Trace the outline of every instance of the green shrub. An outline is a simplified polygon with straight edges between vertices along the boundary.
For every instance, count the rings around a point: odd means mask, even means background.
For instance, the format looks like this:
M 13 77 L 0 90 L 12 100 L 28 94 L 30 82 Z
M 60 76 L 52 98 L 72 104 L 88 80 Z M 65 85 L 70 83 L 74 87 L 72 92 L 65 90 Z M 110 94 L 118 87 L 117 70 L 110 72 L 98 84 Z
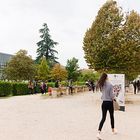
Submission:
M 28 84 L 26 83 L 19 83 L 16 82 L 12 83 L 13 88 L 12 91 L 13 95 L 25 95 L 29 94 Z
M 53 82 L 48 82 L 47 85 L 47 87 L 51 87 L 54 88 L 55 87 L 55 83 Z
M 78 82 L 74 82 L 74 85 L 81 86 L 85 85 L 85 82 L 81 82 L 77 81 Z
M 12 84 L 10 82 L 6 82 L 0 81 L 0 95 L 1 97 L 6 96 L 12 95 Z
M 29 94 L 28 83 L 14 82 L 10 82 L 0 81 L 0 94 L 1 98 L 2 96 L 17 95 L 25 95 Z M 85 82 L 77 82 L 79 81 L 75 82 L 74 81 L 73 85 L 77 85 L 80 86 L 85 85 Z M 47 87 L 51 87 L 53 88 L 55 87 L 55 83 L 53 82 L 48 82 L 47 85 Z M 37 85 L 36 89 L 37 93 L 40 93 L 40 83 L 37 83 Z M 63 80 L 60 84 L 63 86 L 68 86 L 68 82 L 64 81 Z
M 68 86 L 68 82 L 66 81 L 61 81 L 60 85 L 61 83 L 61 86 L 66 86 L 64 87 Z

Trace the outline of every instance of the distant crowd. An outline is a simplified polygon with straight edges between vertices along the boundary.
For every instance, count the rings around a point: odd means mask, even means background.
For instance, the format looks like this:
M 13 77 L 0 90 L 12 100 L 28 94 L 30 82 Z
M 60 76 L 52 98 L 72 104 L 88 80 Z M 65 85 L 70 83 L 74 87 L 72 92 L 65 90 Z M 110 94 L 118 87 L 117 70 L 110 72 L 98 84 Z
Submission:
M 52 87 L 48 86 L 48 82 L 47 81 L 37 82 L 34 80 L 30 80 L 28 83 L 29 94 L 37 94 L 38 90 L 37 92 L 37 87 L 39 87 L 39 93 L 45 94 L 48 93 L 51 97 L 52 93 Z M 69 94 L 72 95 L 73 93 L 74 88 L 73 81 L 71 78 L 69 81 L 68 79 L 67 85 Z M 62 86 L 60 81 L 58 80 L 56 80 L 54 86 L 54 88 L 59 89 L 57 90 L 61 91 Z M 62 92 L 61 95 L 63 94 Z

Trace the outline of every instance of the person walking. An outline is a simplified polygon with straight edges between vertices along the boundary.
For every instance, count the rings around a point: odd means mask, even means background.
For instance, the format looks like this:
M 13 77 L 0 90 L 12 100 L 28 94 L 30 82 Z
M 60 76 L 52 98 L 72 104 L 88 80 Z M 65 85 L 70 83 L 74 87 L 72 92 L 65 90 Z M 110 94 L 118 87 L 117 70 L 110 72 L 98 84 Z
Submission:
M 59 80 L 56 80 L 55 83 L 55 88 L 59 88 Z
M 33 92 L 34 86 L 32 81 L 31 79 L 28 83 L 28 87 L 30 95 L 31 94 L 33 94 L 34 90 Z
M 91 89 L 93 92 L 94 94 L 95 89 L 95 85 L 93 80 L 90 80 L 90 83 Z
M 42 94 L 46 94 L 46 92 L 47 86 L 45 82 L 42 82 L 40 87 L 41 91 Z
M 73 93 L 73 82 L 71 78 L 68 83 L 69 90 L 69 94 L 72 95 Z
M 117 132 L 114 126 L 114 111 L 113 102 L 115 95 L 113 93 L 113 85 L 108 81 L 108 77 L 106 73 L 103 73 L 100 78 L 99 81 L 98 80 L 96 87 L 97 85 L 97 90 L 100 90 L 102 94 L 101 98 L 102 100 L 103 101 L 101 106 L 102 110 L 102 118 L 99 125 L 98 129 L 97 138 L 100 140 L 102 140 L 101 133 L 102 128 L 104 123 L 106 119 L 107 112 L 108 110 L 110 114 L 111 126 L 113 135 L 114 134 L 118 133 Z
M 135 79 L 133 82 L 134 92 L 134 94 L 136 94 L 137 88 L 137 81 Z
M 33 80 L 34 93 L 35 94 L 37 94 L 37 81 L 35 80 Z
M 139 93 L 140 91 L 140 80 L 138 80 L 137 83 L 137 93 Z

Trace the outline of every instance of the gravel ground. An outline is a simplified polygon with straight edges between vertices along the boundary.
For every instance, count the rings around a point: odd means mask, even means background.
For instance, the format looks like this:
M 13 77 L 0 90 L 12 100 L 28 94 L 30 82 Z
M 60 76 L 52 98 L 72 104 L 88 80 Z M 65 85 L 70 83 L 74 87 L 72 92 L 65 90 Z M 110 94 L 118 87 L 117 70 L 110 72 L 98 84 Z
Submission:
M 42 94 L 34 95 L 20 96 L 5 98 L 0 98 L 0 140 L 96 140 L 96 136 L 97 130 L 101 116 L 101 112 L 100 105 L 101 103 L 99 94 L 90 92 L 86 92 L 84 93 L 79 93 L 76 95 L 69 95 L 57 98 L 52 98 L 45 96 L 40 95 Z M 140 140 L 140 133 L 139 135 L 140 129 L 140 104 L 136 104 L 126 104 L 126 112 L 118 111 L 115 112 L 115 124 L 118 131 L 118 135 L 112 135 L 110 126 L 110 122 L 109 113 L 107 116 L 106 122 L 105 122 L 102 133 L 102 137 L 106 140 Z M 140 100 L 140 95 L 131 95 L 132 99 L 136 98 Z

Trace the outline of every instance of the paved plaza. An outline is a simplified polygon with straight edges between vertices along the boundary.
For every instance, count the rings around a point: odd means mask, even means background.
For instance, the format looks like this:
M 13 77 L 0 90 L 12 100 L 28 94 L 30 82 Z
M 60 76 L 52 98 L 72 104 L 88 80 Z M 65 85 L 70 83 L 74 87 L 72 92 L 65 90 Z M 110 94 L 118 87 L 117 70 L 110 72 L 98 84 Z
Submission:
M 42 96 L 41 94 L 36 95 L 18 96 L 6 98 L 0 98 L 0 140 L 96 140 L 96 135 L 98 126 L 101 116 L 101 112 L 100 105 L 101 103 L 99 94 L 90 92 L 86 92 L 84 93 L 79 93 L 75 95 L 69 95 L 57 98 L 51 98 L 46 96 Z M 109 113 L 107 116 L 107 119 L 103 128 L 102 137 L 106 140 L 140 140 L 140 102 L 139 104 L 140 98 L 140 94 L 135 95 L 131 94 L 127 94 L 128 104 L 126 104 L 126 112 L 119 111 L 115 112 L 115 123 L 118 130 L 118 135 L 112 135 L 110 127 Z M 130 100 L 136 100 L 136 103 L 135 103 Z

